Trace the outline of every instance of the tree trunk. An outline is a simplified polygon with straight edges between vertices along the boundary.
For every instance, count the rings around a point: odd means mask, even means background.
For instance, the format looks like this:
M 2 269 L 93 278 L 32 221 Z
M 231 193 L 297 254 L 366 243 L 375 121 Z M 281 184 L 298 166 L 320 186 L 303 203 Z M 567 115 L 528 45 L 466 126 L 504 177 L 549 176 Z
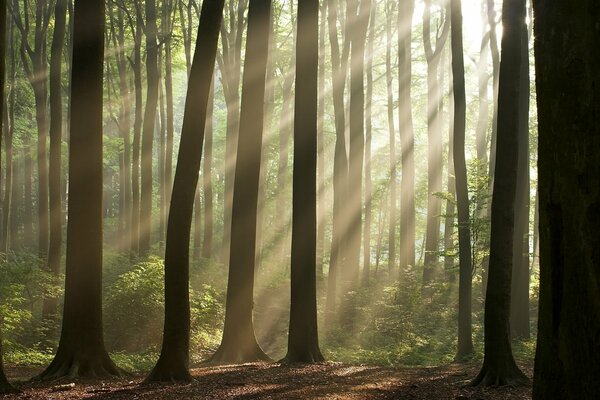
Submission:
M 485 342 L 484 347 L 484 360 L 482 369 L 471 385 L 508 385 L 526 383 L 528 379 L 518 368 L 513 358 L 510 339 L 511 278 L 513 265 L 513 247 L 515 224 L 515 200 L 519 153 L 528 150 L 520 148 L 519 143 L 520 107 L 520 91 L 523 87 L 521 80 L 523 34 L 526 30 L 525 25 L 525 0 L 506 0 L 503 4 L 502 14 L 503 32 L 499 87 L 497 153 L 492 204 L 488 287 L 486 295 L 484 325 Z
M 399 3 L 398 13 L 399 73 L 399 126 L 402 170 L 400 204 L 400 267 L 402 271 L 408 266 L 415 266 L 415 176 L 414 153 L 414 138 L 412 116 L 411 93 L 412 66 L 411 35 L 412 18 L 414 11 L 414 0 L 406 0 Z
M 318 103 L 317 136 L 317 175 L 318 179 L 317 188 L 317 246 L 316 250 L 317 254 L 317 273 L 320 281 L 324 275 L 325 253 L 326 227 L 328 218 L 325 161 L 324 141 L 325 131 L 325 75 L 325 38 L 327 30 L 327 0 L 321 2 L 320 12 L 319 33 L 319 67 L 318 87 L 319 99 Z
M 454 164 L 454 136 L 453 132 L 454 126 L 454 105 L 451 72 L 450 70 L 449 89 L 448 112 L 449 118 L 448 131 L 448 138 L 447 191 L 453 198 L 446 201 L 444 231 L 444 268 L 447 280 L 454 283 L 456 279 L 455 262 L 455 240 L 454 236 L 455 230 L 455 206 L 456 190 Z M 443 61 L 442 65 L 446 64 Z
M 465 76 L 463 52 L 461 0 L 450 0 L 452 69 L 454 101 L 454 122 L 453 126 L 454 144 L 453 151 L 457 198 L 459 249 L 459 289 L 458 346 L 455 361 L 464 361 L 473 354 L 471 309 L 472 285 L 471 244 L 469 213 L 469 204 L 465 155 L 465 135 L 466 113 Z
M 389 254 L 388 256 L 389 272 L 395 271 L 397 265 L 396 258 L 397 208 L 397 167 L 398 161 L 396 153 L 396 132 L 394 124 L 394 106 L 393 83 L 391 59 L 392 43 L 392 22 L 393 14 L 396 9 L 396 2 L 386 2 L 386 54 L 385 58 L 386 68 L 387 112 L 389 139 L 389 150 L 390 154 L 389 165 L 390 172 L 389 183 L 389 216 L 388 239 Z M 382 239 L 378 238 L 378 245 Z
M 13 212 L 13 193 L 14 189 L 13 184 L 13 146 L 16 97 L 15 82 L 16 84 L 16 56 L 14 47 L 14 29 L 12 24 L 9 24 L 9 31 L 8 40 L 10 56 L 10 92 L 8 96 L 8 103 L 6 106 L 6 114 L 9 125 L 5 129 L 6 136 L 5 143 L 6 164 L 5 175 L 5 188 L 3 204 L 3 208 L 2 231 L 0 247 L 1 252 L 7 253 L 11 247 L 11 241 L 15 240 L 16 232 L 12 227 L 16 220 L 16 216 Z M 0 44 L 0 60 L 5 60 L 6 47 L 4 47 Z M 6 9 L 1 6 L 0 17 L 6 19 L 6 15 L 3 16 L 2 11 Z M 4 81 L 4 73 L 0 71 L 0 78 Z M 5 68 L 6 64 L 0 64 L 0 68 Z M 5 43 L 5 41 L 0 39 L 0 43 Z
M 363 252 L 363 278 L 365 283 L 368 283 L 370 271 L 371 249 L 371 234 L 372 212 L 372 171 L 371 162 L 372 140 L 372 112 L 373 90 L 373 66 L 375 31 L 376 3 L 372 3 L 369 17 L 369 30 L 366 56 L 367 60 L 366 69 L 366 96 L 365 119 L 365 153 L 364 157 L 365 173 L 365 190 L 364 213 Z
M 317 161 L 318 65 L 319 61 L 318 24 L 319 0 L 298 2 L 298 32 L 297 37 L 302 39 L 297 42 L 296 53 L 296 74 L 295 107 L 294 114 L 301 117 L 294 119 L 294 147 L 292 233 L 291 266 L 291 299 L 290 318 L 287 354 L 283 361 L 287 363 L 309 363 L 320 362 L 324 360 L 319 348 L 317 321 L 316 278 L 317 205 Z
M 134 76 L 135 105 L 132 150 L 132 200 L 131 223 L 131 253 L 133 257 L 139 255 L 140 225 L 140 186 L 139 182 L 140 172 L 140 145 L 143 119 L 142 114 L 143 103 L 141 47 L 143 24 L 142 16 L 139 7 L 136 7 L 136 25 L 134 39 L 134 59 L 132 65 Z
M 202 258 L 211 259 L 213 244 L 213 200 L 212 177 L 212 159 L 213 137 L 213 120 L 214 98 L 214 76 L 210 88 L 207 110 L 204 149 L 203 172 L 204 213 L 204 225 L 202 251 Z
M 338 42 L 337 19 L 337 3 L 333 0 L 328 0 L 328 32 L 331 49 L 332 79 L 332 93 L 334 110 L 336 139 L 334 153 L 333 191 L 334 189 L 333 210 L 332 239 L 328 279 L 326 311 L 327 325 L 331 322 L 336 306 L 338 295 L 338 274 L 345 269 L 346 249 L 346 242 L 345 233 L 347 228 L 346 215 L 346 196 L 348 176 L 348 161 L 346 148 L 345 127 L 344 89 L 347 71 L 345 58 L 346 49 L 349 45 L 349 39 L 346 37 L 341 56 Z
M 104 345 L 102 327 L 102 192 L 103 188 L 102 123 L 104 36 L 104 2 L 75 0 L 74 42 L 72 76 L 72 106 L 69 157 L 69 196 L 65 295 L 62 331 L 56 356 L 48 368 L 36 378 L 46 380 L 64 377 L 92 377 L 116 375 L 121 373 L 110 359 Z
M 575 4 L 563 2 L 552 4 L 542 1 L 534 0 L 536 75 L 539 127 L 540 293 L 538 335 L 533 388 L 533 399 L 593 399 L 600 393 L 600 360 L 598 356 L 600 345 L 600 301 L 598 283 L 600 279 L 600 246 L 597 228 L 599 223 L 600 185 L 600 102 L 598 96 L 598 83 L 600 79 L 600 54 L 593 50 L 599 41 L 600 8 L 597 1 L 585 0 Z
M 423 36 L 427 67 L 427 117 L 428 139 L 428 187 L 427 218 L 425 246 L 425 257 L 423 273 L 423 294 L 431 293 L 430 286 L 434 281 L 439 261 L 440 220 L 442 201 L 437 194 L 442 191 L 443 160 L 441 115 L 440 110 L 440 100 L 442 96 L 438 78 L 438 72 L 441 56 L 448 35 L 449 21 L 447 14 L 440 36 L 435 35 L 435 49 L 431 44 L 431 0 L 425 2 L 425 10 L 423 16 Z
M 63 120 L 62 115 L 62 55 L 66 26 L 66 18 L 67 4 L 66 0 L 57 0 L 55 7 L 54 35 L 51 48 L 50 73 L 50 107 L 51 113 L 50 136 L 49 178 L 50 232 L 50 243 L 48 257 L 48 268 L 57 280 L 60 273 L 62 240 L 61 169 L 62 125 Z M 57 315 L 58 301 L 56 297 L 44 298 L 42 314 L 47 318 L 52 318 Z
M 165 71 L 164 75 L 166 108 L 166 143 L 164 168 L 165 180 L 164 178 L 166 213 L 165 218 L 168 219 L 168 212 L 171 200 L 171 196 L 173 183 L 173 150 L 174 128 L 174 110 L 173 87 L 172 56 L 173 21 L 172 20 L 173 0 L 165 0 L 163 3 L 163 12 L 164 36 Z
M 203 144 L 209 94 L 213 75 L 224 0 L 216 0 L 203 2 L 198 31 L 195 53 L 191 68 L 183 122 L 179 155 L 174 180 L 172 201 L 170 205 L 165 256 L 165 315 L 163 341 L 160 358 L 145 382 L 161 381 L 171 382 L 192 380 L 189 371 L 190 316 L 189 291 L 189 247 L 194 201 L 201 161 L 201 149 Z
M 231 244 L 225 321 L 221 345 L 211 359 L 211 363 L 230 363 L 249 362 L 269 359 L 257 343 L 252 319 L 253 303 L 253 292 L 255 261 L 257 208 L 263 122 L 263 113 L 269 34 L 270 0 L 249 0 L 248 27 L 240 118 L 239 149 L 235 165 L 234 196 L 232 206 Z
M 529 278 L 530 274 L 529 251 L 530 178 L 529 173 L 530 166 L 529 159 L 529 100 L 530 92 L 529 69 L 529 48 L 528 31 L 525 25 L 522 35 L 520 83 L 519 94 L 519 119 L 518 136 L 519 146 L 517 172 L 517 183 L 515 205 L 515 222 L 511 300 L 511 313 L 510 322 L 512 337 L 516 339 L 530 339 L 529 308 Z
M 156 17 L 156 0 L 145 0 L 145 10 L 146 22 L 144 31 L 146 35 L 146 63 L 147 85 L 146 101 L 143 124 L 142 137 L 141 162 L 141 190 L 140 213 L 140 227 L 139 252 L 141 256 L 148 256 L 151 244 L 152 228 L 151 218 L 152 218 L 153 183 L 152 174 L 152 155 L 153 139 L 158 99 L 159 78 L 158 71 L 158 51 Z

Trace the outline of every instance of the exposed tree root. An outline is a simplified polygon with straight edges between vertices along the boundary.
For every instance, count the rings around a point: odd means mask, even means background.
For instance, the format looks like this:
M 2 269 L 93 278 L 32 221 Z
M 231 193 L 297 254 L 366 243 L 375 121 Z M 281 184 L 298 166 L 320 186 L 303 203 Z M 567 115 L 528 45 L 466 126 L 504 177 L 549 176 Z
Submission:
M 190 383 L 193 379 L 185 362 L 180 360 L 176 360 L 172 357 L 163 357 L 161 356 L 153 369 L 143 383 L 146 384 L 159 382 L 175 384 L 178 383 Z
M 251 348 L 241 348 L 237 346 L 228 346 L 222 344 L 212 357 L 204 362 L 209 365 L 216 365 L 239 364 L 257 362 L 271 362 L 273 361 L 257 344 Z
M 510 363 L 500 366 L 491 366 L 484 363 L 483 367 L 475 379 L 469 383 L 469 386 L 519 386 L 529 384 L 529 379 L 515 364 L 511 365 Z
M 288 351 L 287 355 L 278 362 L 286 365 L 299 364 L 312 364 L 321 363 L 325 361 L 325 360 L 318 348 L 317 350 L 301 352 L 292 352 Z
M 119 377 L 124 375 L 124 371 L 120 370 L 112 361 L 107 354 L 99 354 L 95 355 L 83 354 L 76 352 L 59 351 L 52 362 L 45 371 L 32 379 L 36 381 L 46 381 L 55 380 L 63 378 L 100 378 Z
M 20 391 L 9 383 L 6 379 L 5 377 L 1 377 L 0 380 L 0 395 L 9 394 L 20 393 Z

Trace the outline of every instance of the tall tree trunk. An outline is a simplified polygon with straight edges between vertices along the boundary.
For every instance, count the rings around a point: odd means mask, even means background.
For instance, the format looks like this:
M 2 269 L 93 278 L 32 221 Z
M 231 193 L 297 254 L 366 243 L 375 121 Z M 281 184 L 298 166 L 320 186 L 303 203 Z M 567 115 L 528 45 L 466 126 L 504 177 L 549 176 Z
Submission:
M 334 153 L 333 191 L 334 189 L 333 210 L 332 239 L 328 280 L 326 309 L 327 325 L 330 325 L 336 306 L 338 295 L 338 277 L 341 271 L 345 269 L 346 247 L 345 233 L 347 228 L 346 215 L 346 195 L 348 179 L 348 163 L 345 134 L 345 127 L 346 123 L 344 103 L 344 89 L 347 70 L 346 65 L 347 49 L 349 45 L 349 40 L 346 36 L 341 56 L 338 40 L 337 19 L 337 4 L 335 0 L 327 0 L 328 14 L 328 33 L 331 49 L 332 79 L 332 91 L 334 111 L 336 139 Z
M 529 141 L 529 101 L 530 91 L 529 68 L 529 44 L 527 27 L 524 25 L 522 34 L 520 83 L 519 94 L 519 117 L 518 136 L 519 146 L 517 172 L 517 183 L 515 205 L 515 222 L 512 282 L 511 297 L 511 313 L 510 322 L 512 337 L 518 339 L 530 339 L 529 308 L 529 278 L 530 274 L 529 251 L 529 214 L 530 210 Z
M 102 121 L 105 2 L 76 0 L 75 7 L 73 64 L 72 69 L 72 105 L 69 159 L 69 196 L 65 296 L 62 331 L 56 356 L 48 368 L 39 375 L 38 379 L 49 380 L 64 377 L 93 377 L 121 374 L 111 360 L 104 346 L 102 327 L 102 192 L 103 188 Z
M 6 80 L 6 67 L 5 59 L 6 57 L 6 46 L 7 42 L 6 38 L 7 8 L 6 0 L 0 0 L 0 21 L 3 29 L 0 29 L 0 109 L 3 108 L 5 96 L 4 95 L 4 91 Z M 2 340 L 1 325 L 3 321 L 0 320 L 0 394 L 13 393 L 17 391 L 9 384 L 4 372 L 3 363 Z M 2 120 L 0 117 L 0 134 L 2 131 Z M 3 243 L 6 243 L 6 238 L 3 234 Z M 4 203 L 5 209 L 8 205 Z M 12 37 L 9 38 L 12 44 Z M 3 232 L 7 232 L 4 228 Z M 13 56 L 12 51 L 10 56 Z
M 144 31 L 146 35 L 146 64 L 147 86 L 146 101 L 143 124 L 142 137 L 141 162 L 141 188 L 140 211 L 140 227 L 139 252 L 141 256 L 147 256 L 150 250 L 152 233 L 152 210 L 153 190 L 152 154 L 153 140 L 158 99 L 159 80 L 158 67 L 158 51 L 156 17 L 156 0 L 145 0 L 145 10 L 146 22 Z
M 34 237 L 33 222 L 33 211 L 32 194 L 33 170 L 33 162 L 31 156 L 31 140 L 30 136 L 26 134 L 24 140 L 23 146 L 24 156 L 24 174 L 22 182 L 23 186 L 23 213 L 24 235 L 23 245 L 31 249 L 33 246 Z
M 348 256 L 343 276 L 344 280 L 344 291 L 352 290 L 358 279 L 361 247 L 362 205 L 362 192 L 364 149 L 365 134 L 364 129 L 364 67 L 365 45 L 370 9 L 371 0 L 360 0 L 360 6 L 358 0 L 350 0 L 349 6 L 351 10 L 351 21 L 352 25 L 350 33 L 351 48 L 350 99 L 350 113 L 349 124 L 350 136 L 348 180 L 348 197 L 347 195 L 349 224 L 348 231 Z
M 600 103 L 597 90 L 600 79 L 600 54 L 595 49 L 599 40 L 600 9 L 596 1 L 586 0 L 575 3 L 552 3 L 534 0 L 535 61 L 539 127 L 540 275 L 540 294 L 538 336 L 533 387 L 533 399 L 593 399 L 600 393 L 600 360 L 598 356 L 600 345 L 600 304 L 598 284 L 600 280 L 599 258 L 600 244 L 597 228 L 600 222 L 598 207 L 600 200 L 600 148 L 598 139 L 600 135 Z
M 139 182 L 140 174 L 140 146 L 143 118 L 142 113 L 143 101 L 141 48 L 143 25 L 139 4 L 136 8 L 136 25 L 134 37 L 134 59 L 132 65 L 134 76 L 134 82 L 135 104 L 132 149 L 132 200 L 131 223 L 131 253 L 133 257 L 139 255 L 140 225 L 140 186 Z
M 414 11 L 414 0 L 404 0 L 399 3 L 398 10 L 399 96 L 399 126 L 402 170 L 400 204 L 400 267 L 402 271 L 408 266 L 415 266 L 415 176 L 414 153 L 414 139 L 412 115 L 411 92 L 412 66 L 411 35 L 412 18 Z
M 189 245 L 195 194 L 197 185 L 202 153 L 198 149 L 202 148 L 207 115 L 207 107 L 214 69 L 220 27 L 221 25 L 224 0 L 216 0 L 203 2 L 198 31 L 195 53 L 191 68 L 183 122 L 179 155 L 174 180 L 172 201 L 170 205 L 165 256 L 165 318 L 163 339 L 160 357 L 146 381 L 191 381 L 189 369 L 190 315 L 189 292 Z
M 294 114 L 299 117 L 294 120 L 293 209 L 291 263 L 291 304 L 287 355 L 283 360 L 288 363 L 309 363 L 320 362 L 324 360 L 319 348 L 317 322 L 316 277 L 317 207 L 317 141 L 318 97 L 318 48 L 318 22 L 319 0 L 298 2 L 298 39 L 296 50 L 296 72 L 295 107 Z
M 62 101 L 62 54 L 66 29 L 67 0 L 57 0 L 55 7 L 55 17 L 53 39 L 51 49 L 50 72 L 50 107 L 51 113 L 50 136 L 49 181 L 50 229 L 50 243 L 48 257 L 48 268 L 57 280 L 60 273 L 62 236 L 62 221 L 61 214 L 62 210 L 61 197 L 61 157 L 63 112 Z M 57 315 L 58 301 L 56 297 L 44 298 L 42 314 L 47 318 Z
M 326 229 L 328 212 L 327 207 L 327 197 L 325 163 L 324 139 L 325 133 L 325 79 L 326 75 L 325 64 L 325 41 L 327 29 L 327 0 L 321 2 L 320 11 L 319 34 L 319 58 L 318 97 L 317 142 L 317 175 L 318 179 L 317 186 L 317 246 L 316 250 L 317 254 L 317 273 L 320 281 L 324 275 L 325 253 Z
M 165 96 L 163 82 L 163 47 L 160 45 L 158 55 L 158 112 L 156 118 L 156 127 L 155 131 L 158 135 L 159 146 L 158 153 L 158 202 L 159 218 L 158 241 L 161 247 L 164 240 L 167 202 L 166 203 L 167 191 L 165 180 L 165 168 L 166 146 L 166 113 Z M 159 41 L 163 40 L 161 35 Z
M 262 141 L 263 115 L 269 34 L 269 20 L 271 0 L 250 0 L 248 16 L 248 28 L 240 119 L 239 150 L 235 165 L 234 196 L 232 206 L 231 244 L 225 321 L 221 345 L 211 359 L 212 363 L 229 363 L 248 362 L 268 359 L 256 340 L 252 318 L 256 239 L 256 217 Z
M 5 129 L 6 136 L 5 141 L 6 166 L 5 173 L 5 189 L 3 203 L 2 233 L 0 247 L 1 252 L 7 253 L 11 247 L 11 241 L 16 239 L 16 230 L 11 228 L 16 221 L 17 216 L 13 211 L 14 207 L 13 202 L 13 193 L 14 189 L 13 184 L 13 141 L 15 128 L 16 82 L 16 58 L 14 42 L 14 28 L 12 24 L 9 24 L 8 42 L 0 40 L 1 43 L 8 43 L 10 56 L 10 90 L 6 107 L 6 112 L 8 124 Z M 0 59 L 6 61 L 6 57 L 1 55 L 6 53 L 6 46 L 3 51 L 0 43 Z M 3 6 L 0 12 L 0 18 L 6 19 L 6 15 L 2 15 Z M 4 73 L 0 72 L 0 78 L 4 82 Z M 5 68 L 6 64 L 1 64 L 0 68 Z
M 423 293 L 431 293 L 430 286 L 434 280 L 439 261 L 440 223 L 440 218 L 442 202 L 438 195 L 442 190 L 443 160 L 441 115 L 440 110 L 440 101 L 442 94 L 438 78 L 438 71 L 442 52 L 448 35 L 449 25 L 449 19 L 447 15 L 440 35 L 435 34 L 435 49 L 431 44 L 431 0 L 426 0 L 425 5 L 425 10 L 423 14 L 423 36 L 427 67 L 427 117 L 428 139 L 428 187 L 427 218 L 425 246 L 425 255 L 423 275 Z
M 372 112 L 373 90 L 373 66 L 376 13 L 376 3 L 372 3 L 369 19 L 369 29 L 366 56 L 367 60 L 366 69 L 366 96 L 365 119 L 365 154 L 364 158 L 365 172 L 365 193 L 364 210 L 363 255 L 364 259 L 363 266 L 363 277 L 365 282 L 368 282 L 370 271 L 371 249 L 371 234 L 372 212 L 372 169 L 371 165 L 372 137 Z
M 453 128 L 454 144 L 453 151 L 457 198 L 459 249 L 459 288 L 458 347 L 455 359 L 459 361 L 465 360 L 473 354 L 471 309 L 472 289 L 471 240 L 469 214 L 469 205 L 465 151 L 466 98 L 465 91 L 465 75 L 463 49 L 461 0 L 450 0 L 452 69 L 454 101 L 454 121 Z
M 396 250 L 397 216 L 397 167 L 398 161 L 396 153 L 396 131 L 394 123 L 394 105 L 393 82 L 391 58 L 392 48 L 392 24 L 393 14 L 396 9 L 396 2 L 386 2 L 386 53 L 385 57 L 386 71 L 387 114 L 389 137 L 389 150 L 390 154 L 389 165 L 390 172 L 389 183 L 389 215 L 388 238 L 388 245 L 389 249 L 388 262 L 389 271 L 392 272 L 396 270 L 397 264 Z M 379 237 L 378 243 L 382 240 Z
M 164 26 L 163 30 L 164 36 L 164 66 L 165 70 L 164 75 L 165 90 L 166 110 L 166 143 L 164 168 L 165 180 L 164 178 L 166 212 L 167 212 L 166 218 L 168 219 L 168 213 L 171 197 L 173 182 L 173 151 L 174 129 L 174 110 L 173 87 L 173 73 L 172 48 L 173 24 L 172 16 L 173 14 L 173 0 L 165 0 L 163 3 L 163 22 Z
M 214 76 L 213 78 L 210 91 L 207 108 L 204 148 L 203 171 L 204 215 L 204 225 L 202 251 L 202 258 L 210 259 L 212 255 L 213 245 L 213 227 L 214 223 L 212 177 L 212 159 L 213 137 L 213 121 L 214 99 Z
M 234 0 L 229 0 L 229 17 L 236 16 L 236 18 L 230 18 L 230 27 L 227 35 L 222 35 L 221 39 L 226 41 L 222 55 L 218 58 L 220 70 L 223 75 L 223 87 L 227 109 L 225 162 L 224 217 L 223 236 L 221 254 L 221 260 L 225 266 L 229 264 L 231 237 L 232 211 L 234 177 L 238 138 L 240 126 L 240 96 L 239 91 L 241 71 L 241 59 L 242 41 L 245 22 L 244 14 L 249 0 L 238 0 L 236 9 Z
M 484 329 L 485 338 L 484 349 L 484 361 L 481 371 L 472 383 L 474 385 L 501 385 L 525 383 L 528 379 L 517 367 L 512 354 L 510 336 L 511 279 L 513 263 L 513 247 L 515 223 L 515 200 L 519 153 L 524 150 L 519 147 L 519 121 L 520 101 L 522 58 L 523 32 L 526 32 L 525 21 L 525 0 L 505 0 L 502 11 L 503 33 L 499 84 L 497 154 L 492 204 L 490 246 L 489 277 L 485 306 Z
M 451 70 L 449 70 L 449 89 L 448 112 L 449 117 L 448 130 L 448 138 L 447 191 L 453 198 L 446 201 L 444 231 L 444 268 L 447 280 L 453 283 L 456 279 L 456 274 L 454 270 L 455 266 L 455 240 L 454 236 L 455 230 L 455 214 L 456 204 L 455 206 L 456 190 L 454 164 L 454 136 L 453 132 L 454 126 L 454 106 L 453 91 L 452 87 L 453 83 Z M 441 65 L 445 65 L 444 61 Z

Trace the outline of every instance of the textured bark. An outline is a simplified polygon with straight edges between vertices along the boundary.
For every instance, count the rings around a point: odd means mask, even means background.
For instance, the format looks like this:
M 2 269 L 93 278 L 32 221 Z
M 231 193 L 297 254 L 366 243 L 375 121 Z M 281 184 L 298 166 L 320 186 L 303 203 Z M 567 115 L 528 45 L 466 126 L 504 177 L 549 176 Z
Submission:
M 600 201 L 600 103 L 598 95 L 600 80 L 600 54 L 595 50 L 600 40 L 598 25 L 600 18 L 600 6 L 597 1 L 589 0 L 552 3 L 534 0 L 534 16 L 537 102 L 538 106 L 539 132 L 540 292 L 538 335 L 533 390 L 533 399 L 594 399 L 600 392 L 600 359 L 597 352 L 600 347 L 600 246 L 597 228 L 600 222 L 598 208 Z
M 400 204 L 400 269 L 404 270 L 408 266 L 415 266 L 415 176 L 414 153 L 414 141 L 411 96 L 412 62 L 411 39 L 411 23 L 414 10 L 414 0 L 406 0 L 399 3 L 398 23 L 399 65 L 399 98 L 398 102 L 399 112 L 399 126 L 402 170 Z
M 145 382 L 165 381 L 170 382 L 191 381 L 189 370 L 190 315 L 189 292 L 189 247 L 193 208 L 201 160 L 201 149 L 203 144 L 209 95 L 214 69 L 219 31 L 221 25 L 224 0 L 216 0 L 203 2 L 198 31 L 195 53 L 191 68 L 183 122 L 179 155 L 174 180 L 172 201 L 170 205 L 165 256 L 165 317 L 162 347 L 159 360 Z
M 469 204 L 467 182 L 467 174 L 465 156 L 465 134 L 466 112 L 465 77 L 463 50 L 461 0 L 450 0 L 452 69 L 454 100 L 454 120 L 453 126 L 454 144 L 453 151 L 456 182 L 458 221 L 459 245 L 459 298 L 458 347 L 455 359 L 461 361 L 468 358 L 473 353 L 471 309 L 472 287 L 471 244 L 469 214 Z
M 102 193 L 103 189 L 102 124 L 104 37 L 104 1 L 75 0 L 75 10 L 72 79 L 72 104 L 69 158 L 69 194 L 65 294 L 62 330 L 56 356 L 47 369 L 36 378 L 48 380 L 64 377 L 85 377 L 119 375 L 119 371 L 110 359 L 104 345 L 102 327 Z
M 225 319 L 222 342 L 219 348 L 211 358 L 211 363 L 241 363 L 269 359 L 256 341 L 253 323 L 253 292 L 255 263 L 257 206 L 260 169 L 265 91 L 269 30 L 270 0 L 249 0 L 248 27 L 240 118 L 239 149 L 235 166 L 234 194 L 232 208 L 231 243 Z
M 156 18 L 156 0 L 145 0 L 145 13 L 146 21 L 144 31 L 146 35 L 146 63 L 147 89 L 142 134 L 141 163 L 141 196 L 140 201 L 139 252 L 142 257 L 149 254 L 151 244 L 152 228 L 151 218 L 152 214 L 153 187 L 152 156 L 153 140 L 158 99 L 159 80 L 158 67 L 158 51 Z
M 8 125 L 5 129 L 6 136 L 5 141 L 6 166 L 5 173 L 5 189 L 3 203 L 2 234 L 1 236 L 0 251 L 7 253 L 11 247 L 11 241 L 16 240 L 16 230 L 12 229 L 16 222 L 16 216 L 13 212 L 13 194 L 14 190 L 13 181 L 13 149 L 14 127 L 15 116 L 16 94 L 15 86 L 16 80 L 16 56 L 14 47 L 14 29 L 12 23 L 9 26 L 8 42 L 0 39 L 1 47 L 4 43 L 8 44 L 10 55 L 10 84 L 9 82 L 10 91 L 8 95 L 8 103 L 5 108 L 7 117 Z M 4 80 L 5 73 L 0 73 L 0 79 Z M 5 68 L 7 64 L 1 64 L 0 68 Z M 4 49 L 2 54 L 6 54 L 6 44 Z M 2 56 L 0 60 L 5 60 L 6 56 Z M 0 9 L 0 18 L 3 18 L 1 13 Z M 3 19 L 6 20 L 6 14 Z
M 291 299 L 288 350 L 283 362 L 292 363 L 311 363 L 324 361 L 318 342 L 316 284 L 317 201 L 317 151 L 318 55 L 319 46 L 318 39 L 318 22 L 319 0 L 307 0 L 298 3 L 298 38 L 302 39 L 297 42 L 296 53 L 296 66 L 295 115 L 303 117 L 294 119 L 294 150 L 291 273 Z
M 525 27 L 525 0 L 504 0 L 502 12 L 503 34 L 501 47 L 502 51 L 499 86 L 498 113 L 497 156 L 495 167 L 494 194 L 491 207 L 491 226 L 488 288 L 486 295 L 484 325 L 484 360 L 482 369 L 471 385 L 507 385 L 526 383 L 528 379 L 518 368 L 513 358 L 510 339 L 511 280 L 513 264 L 513 246 L 515 223 L 515 204 L 519 153 L 527 150 L 519 147 L 520 103 L 522 50 Z
M 53 38 L 51 49 L 50 72 L 50 111 L 51 115 L 50 132 L 49 183 L 50 229 L 50 243 L 47 263 L 49 271 L 57 278 L 60 273 L 62 238 L 62 221 L 61 214 L 62 210 L 61 197 L 61 157 L 63 112 L 62 97 L 62 54 L 66 29 L 67 0 L 57 0 L 55 7 L 55 18 Z M 56 316 L 58 309 L 58 298 L 45 298 L 42 313 L 46 318 Z

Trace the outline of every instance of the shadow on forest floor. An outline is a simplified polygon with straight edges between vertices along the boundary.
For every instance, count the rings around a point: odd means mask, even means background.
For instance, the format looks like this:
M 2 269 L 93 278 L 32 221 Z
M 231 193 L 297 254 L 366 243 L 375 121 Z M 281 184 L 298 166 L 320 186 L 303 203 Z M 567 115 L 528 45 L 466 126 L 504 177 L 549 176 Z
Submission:
M 531 386 L 475 389 L 463 387 L 475 375 L 480 365 L 473 364 L 463 365 L 452 364 L 435 367 L 391 368 L 368 366 L 355 366 L 335 363 L 295 366 L 262 363 L 231 366 L 193 368 L 194 382 L 184 385 L 140 385 L 143 376 L 137 375 L 128 378 L 104 381 L 65 381 L 49 383 L 22 383 L 19 387 L 23 390 L 22 394 L 2 397 L 8 399 L 203 399 L 421 399 L 531 399 Z M 37 372 L 30 369 L 8 367 L 8 372 L 12 379 L 23 380 Z M 530 377 L 531 367 L 522 366 Z

